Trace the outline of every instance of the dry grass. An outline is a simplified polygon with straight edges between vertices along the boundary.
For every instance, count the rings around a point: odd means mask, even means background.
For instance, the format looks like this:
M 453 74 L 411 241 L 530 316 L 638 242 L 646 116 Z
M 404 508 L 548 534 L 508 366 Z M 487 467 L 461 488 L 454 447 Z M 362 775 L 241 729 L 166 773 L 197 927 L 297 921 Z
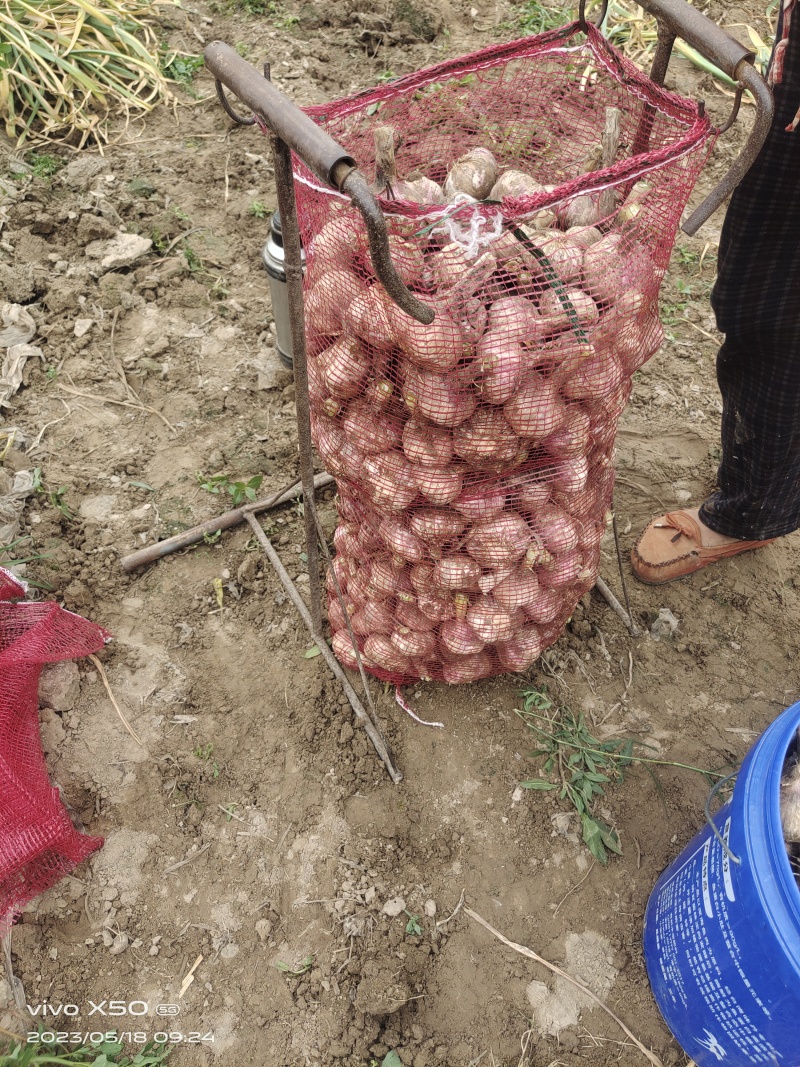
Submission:
M 38 140 L 59 141 L 79 148 L 92 139 L 101 146 L 108 140 L 108 120 L 112 114 L 150 111 L 158 102 L 170 100 L 169 83 L 158 64 L 158 40 L 154 24 L 159 6 L 175 6 L 172 0 L 7 0 L 0 0 L 0 110 L 8 136 L 21 143 Z

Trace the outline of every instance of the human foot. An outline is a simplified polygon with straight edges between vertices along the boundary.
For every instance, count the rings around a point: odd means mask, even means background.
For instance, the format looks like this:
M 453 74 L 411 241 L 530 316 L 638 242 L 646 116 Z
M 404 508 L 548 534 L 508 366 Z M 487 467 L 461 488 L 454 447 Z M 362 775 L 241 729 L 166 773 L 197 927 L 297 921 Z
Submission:
M 631 563 L 635 576 L 647 584 L 663 584 L 687 576 L 720 560 L 769 544 L 773 539 L 758 541 L 743 541 L 716 533 L 700 521 L 698 509 L 672 511 L 650 521 L 631 552 Z

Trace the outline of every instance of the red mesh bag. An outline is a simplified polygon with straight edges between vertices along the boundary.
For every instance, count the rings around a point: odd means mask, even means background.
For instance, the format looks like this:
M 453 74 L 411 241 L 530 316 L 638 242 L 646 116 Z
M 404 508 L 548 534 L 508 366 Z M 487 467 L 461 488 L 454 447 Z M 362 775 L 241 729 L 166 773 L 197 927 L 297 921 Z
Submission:
M 0 568 L 0 937 L 6 932 L 16 914 L 37 895 L 46 890 L 103 844 L 103 838 L 85 836 L 74 829 L 57 789 L 49 781 L 40 739 L 37 696 L 39 677 L 44 664 L 86 655 L 101 649 L 109 636 L 103 629 L 51 603 L 12 603 L 8 601 L 24 596 L 24 587 L 9 573 Z
M 327 580 L 334 651 L 346 667 L 357 666 L 344 612 L 348 614 L 365 668 L 385 680 L 438 679 L 461 683 L 505 671 L 524 671 L 558 636 L 581 596 L 596 583 L 602 534 L 613 488 L 613 452 L 617 421 L 631 390 L 631 376 L 661 345 L 658 294 L 683 209 L 716 133 L 695 104 L 654 85 L 593 29 L 585 37 L 577 24 L 450 61 L 350 98 L 307 110 L 369 173 L 375 170 L 374 130 L 389 125 L 397 135 L 396 162 L 400 178 L 380 195 L 395 265 L 404 282 L 438 313 L 431 326 L 421 326 L 393 304 L 373 275 L 363 221 L 346 197 L 322 186 L 299 160 L 294 161 L 301 230 L 307 257 L 305 292 L 313 437 L 321 458 L 338 483 L 341 521 L 335 535 L 336 559 Z M 619 145 L 602 147 L 614 115 L 619 119 Z M 442 204 L 436 185 L 419 194 L 419 176 L 444 186 Z

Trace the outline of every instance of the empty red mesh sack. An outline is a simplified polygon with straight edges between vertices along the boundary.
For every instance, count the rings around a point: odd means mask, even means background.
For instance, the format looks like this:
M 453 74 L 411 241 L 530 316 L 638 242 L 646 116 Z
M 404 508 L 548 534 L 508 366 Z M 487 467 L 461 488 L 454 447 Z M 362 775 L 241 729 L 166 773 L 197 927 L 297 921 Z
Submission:
M 716 133 L 695 104 L 653 84 L 594 30 L 584 35 L 576 25 L 450 61 L 345 100 L 307 110 L 371 174 L 376 173 L 375 129 L 392 127 L 397 169 L 380 193 L 394 263 L 404 282 L 437 312 L 433 324 L 424 327 L 394 306 L 373 274 L 362 217 L 345 197 L 323 186 L 295 159 L 299 215 L 308 264 L 304 283 L 313 435 L 316 449 L 338 484 L 340 515 L 333 568 L 327 577 L 333 648 L 345 667 L 357 666 L 348 620 L 365 667 L 380 678 L 399 683 L 422 678 L 465 683 L 503 671 L 525 671 L 558 636 L 581 596 L 594 585 L 614 479 L 613 454 L 617 421 L 630 395 L 632 374 L 660 347 L 658 295 L 681 214 Z M 603 148 L 613 117 L 619 119 L 619 144 Z
M 103 838 L 86 836 L 75 830 L 57 791 L 50 783 L 40 740 L 37 693 L 42 665 L 87 655 L 102 648 L 109 636 L 103 629 L 59 607 L 56 603 L 15 603 L 9 602 L 24 595 L 24 587 L 9 573 L 0 568 L 0 937 L 23 907 L 103 845 Z

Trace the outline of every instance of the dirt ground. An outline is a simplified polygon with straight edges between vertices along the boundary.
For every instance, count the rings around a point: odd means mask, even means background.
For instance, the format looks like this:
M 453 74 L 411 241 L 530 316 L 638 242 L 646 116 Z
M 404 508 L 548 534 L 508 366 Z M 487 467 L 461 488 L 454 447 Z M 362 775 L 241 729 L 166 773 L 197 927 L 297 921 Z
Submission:
M 58 151 L 68 164 L 51 178 L 19 178 L 4 146 L 0 291 L 34 315 L 44 360 L 31 359 L 4 419 L 22 433 L 2 464 L 6 474 L 38 467 L 42 483 L 27 503 L 21 531 L 42 559 L 27 565 L 27 576 L 50 582 L 50 596 L 108 628 L 115 639 L 101 655 L 112 687 L 143 744 L 125 732 L 92 665 L 84 660 L 41 716 L 50 772 L 86 830 L 106 837 L 105 849 L 29 907 L 13 930 L 13 962 L 29 1003 L 76 1003 L 81 1013 L 74 1026 L 93 1028 L 88 1001 L 146 1001 L 151 1014 L 117 1029 L 198 1034 L 169 1060 L 180 1067 L 210 1063 L 373 1067 L 392 1049 L 411 1067 L 638 1065 L 645 1060 L 608 1018 L 493 938 L 462 912 L 446 922 L 461 898 L 498 929 L 586 980 L 668 1067 L 686 1063 L 650 996 L 641 948 L 643 912 L 656 877 L 701 826 L 707 781 L 689 770 L 633 767 L 605 798 L 604 815 L 619 830 L 624 855 L 593 865 L 573 813 L 549 794 L 520 790 L 517 783 L 538 771 L 534 738 L 516 714 L 523 685 L 548 685 L 551 696 L 584 713 L 595 732 L 645 741 L 663 759 L 710 768 L 732 767 L 800 687 L 795 627 L 800 591 L 797 535 L 663 590 L 629 582 L 632 605 L 645 635 L 635 641 L 597 595 L 587 596 L 561 639 L 525 677 L 504 676 L 467 687 L 422 684 L 406 693 L 421 717 L 443 721 L 443 730 L 416 725 L 376 686 L 381 720 L 406 778 L 393 787 L 321 659 L 303 657 L 311 642 L 245 526 L 126 577 L 120 556 L 227 509 L 229 498 L 203 490 L 195 474 L 263 475 L 262 492 L 280 488 L 297 472 L 291 376 L 278 365 L 261 251 L 268 223 L 250 212 L 255 201 L 272 210 L 276 199 L 267 143 L 256 130 L 231 128 L 201 71 L 175 114 L 162 110 L 128 127 L 105 153 Z M 188 53 L 215 37 L 238 45 L 253 63 L 270 58 L 275 83 L 301 104 L 330 99 L 512 34 L 505 0 L 292 3 L 259 17 L 199 1 L 165 18 L 165 35 Z M 715 484 L 720 408 L 713 370 L 718 337 L 708 303 L 721 215 L 691 239 L 680 235 L 663 295 L 664 347 L 638 375 L 618 440 L 616 508 L 624 551 L 656 510 L 701 499 Z M 122 228 L 156 241 L 131 267 L 100 274 L 85 248 Z M 287 506 L 270 518 L 270 531 L 293 577 L 304 587 L 301 514 Z M 669 78 L 722 118 L 731 103 L 714 84 L 678 59 Z M 693 198 L 696 204 L 741 145 L 751 108 L 742 125 L 720 142 Z M 710 3 L 710 16 L 768 29 L 756 5 Z M 662 607 L 679 621 L 672 639 L 654 641 L 648 629 Z M 0 979 L 0 1025 L 17 1027 L 7 986 Z M 606 541 L 602 573 L 619 589 L 613 545 Z M 322 494 L 327 528 L 336 524 L 331 490 Z M 153 1008 L 179 1002 L 181 1015 L 163 1021 Z M 200 956 L 193 982 L 178 1001 L 183 978 Z

